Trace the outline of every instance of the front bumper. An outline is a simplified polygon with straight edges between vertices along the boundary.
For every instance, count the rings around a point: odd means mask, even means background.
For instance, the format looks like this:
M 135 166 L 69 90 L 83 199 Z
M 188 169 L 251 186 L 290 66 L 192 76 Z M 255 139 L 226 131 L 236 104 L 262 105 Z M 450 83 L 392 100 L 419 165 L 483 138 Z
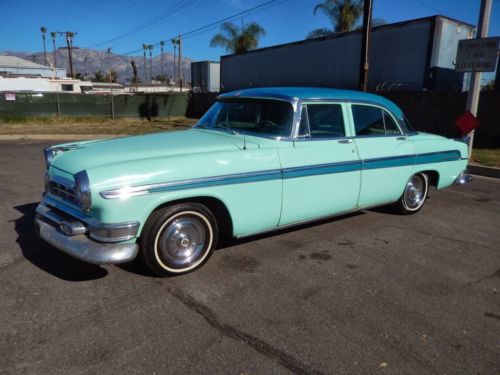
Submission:
M 64 207 L 46 196 L 36 209 L 35 224 L 39 232 L 40 237 L 58 249 L 78 259 L 94 264 L 113 264 L 131 261 L 137 256 L 139 246 L 135 243 L 124 243 L 124 241 L 135 238 L 140 223 L 134 222 L 130 223 L 108 224 L 101 223 L 93 219 L 86 218 L 73 211 L 69 207 Z

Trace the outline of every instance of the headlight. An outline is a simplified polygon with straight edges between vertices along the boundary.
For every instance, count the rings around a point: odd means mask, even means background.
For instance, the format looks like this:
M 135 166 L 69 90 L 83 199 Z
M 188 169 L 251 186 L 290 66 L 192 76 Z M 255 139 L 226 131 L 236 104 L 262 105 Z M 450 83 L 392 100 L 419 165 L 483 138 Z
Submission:
M 46 165 L 47 169 L 48 169 L 52 161 L 57 153 L 57 149 L 52 149 L 49 147 L 43 150 L 45 158 Z
M 92 205 L 92 201 L 89 180 L 88 175 L 86 171 L 78 172 L 75 176 L 76 190 L 76 194 L 78 201 L 81 206 L 85 211 L 89 211 Z

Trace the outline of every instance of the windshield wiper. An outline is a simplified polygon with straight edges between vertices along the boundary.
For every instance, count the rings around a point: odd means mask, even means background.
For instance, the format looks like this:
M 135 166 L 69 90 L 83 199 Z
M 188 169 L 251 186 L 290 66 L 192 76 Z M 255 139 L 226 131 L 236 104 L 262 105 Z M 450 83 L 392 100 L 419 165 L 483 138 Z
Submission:
M 212 127 L 224 130 L 233 134 L 239 134 L 239 132 L 229 127 L 218 124 L 216 124 L 212 126 Z

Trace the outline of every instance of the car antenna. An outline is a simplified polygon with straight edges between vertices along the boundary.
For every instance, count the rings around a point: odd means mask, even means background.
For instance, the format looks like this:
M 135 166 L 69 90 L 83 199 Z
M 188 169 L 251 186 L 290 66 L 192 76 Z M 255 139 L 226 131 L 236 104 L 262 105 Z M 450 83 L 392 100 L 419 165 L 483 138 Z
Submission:
M 246 144 L 246 136 L 247 135 L 243 134 L 243 150 L 246 150 L 247 149 Z

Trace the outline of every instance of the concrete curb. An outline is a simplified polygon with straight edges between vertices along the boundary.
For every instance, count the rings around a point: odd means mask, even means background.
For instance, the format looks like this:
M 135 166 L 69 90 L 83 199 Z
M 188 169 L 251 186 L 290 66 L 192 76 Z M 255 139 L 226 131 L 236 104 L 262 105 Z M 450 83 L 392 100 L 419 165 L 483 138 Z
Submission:
M 470 174 L 500 179 L 500 168 L 490 167 L 478 165 L 475 165 L 469 164 L 467 169 Z
M 71 140 L 69 141 L 78 140 L 108 139 L 129 136 L 126 134 L 115 134 L 111 135 L 107 134 L 44 134 L 22 135 L 0 135 L 0 141 L 42 141 L 51 140 L 62 141 Z

